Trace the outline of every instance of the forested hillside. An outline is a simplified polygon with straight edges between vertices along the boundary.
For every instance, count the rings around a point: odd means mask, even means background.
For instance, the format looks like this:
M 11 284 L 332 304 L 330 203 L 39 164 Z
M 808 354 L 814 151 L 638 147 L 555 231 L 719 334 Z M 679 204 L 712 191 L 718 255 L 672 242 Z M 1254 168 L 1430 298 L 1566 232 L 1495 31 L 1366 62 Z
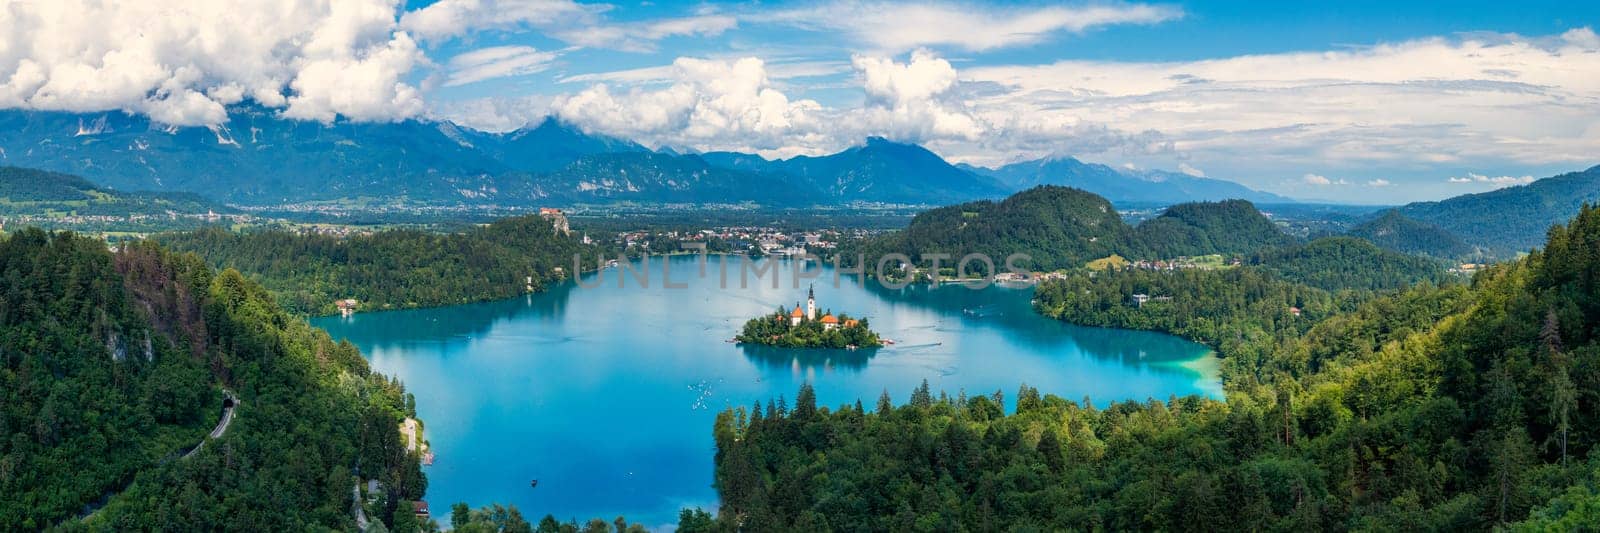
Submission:
M 1563 174 L 1538 180 L 1526 185 L 1515 186 L 1482 193 L 1463 195 L 1436 202 L 1421 202 L 1409 204 L 1398 209 L 1408 217 L 1439 226 L 1461 237 L 1470 244 L 1483 247 L 1501 257 L 1513 257 L 1541 244 L 1549 227 L 1566 221 L 1577 213 L 1582 205 L 1600 202 L 1600 165 L 1583 171 Z
M 147 242 L 130 244 L 114 254 L 99 240 L 27 229 L 0 240 L 0 504 L 0 530 L 35 530 L 61 524 L 69 529 L 198 531 L 209 530 L 291 531 L 355 529 L 351 493 L 360 478 L 380 479 L 386 488 L 386 520 L 411 517 L 406 500 L 419 498 L 427 488 L 416 459 L 402 448 L 397 425 L 412 410 L 403 386 L 369 370 L 358 351 L 280 310 L 264 289 L 233 271 L 214 272 L 196 257 L 170 254 Z M 222 412 L 224 387 L 240 400 L 222 438 L 205 439 Z
M 1426 255 L 1443 259 L 1456 259 L 1466 257 L 1474 253 L 1475 249 L 1464 242 L 1462 238 L 1436 225 L 1412 219 L 1404 215 L 1398 210 L 1388 210 L 1379 216 L 1349 229 L 1348 235 L 1365 239 L 1383 248 L 1409 254 Z
M 557 230 L 550 221 L 537 215 L 505 219 L 460 233 L 439 234 L 413 230 L 391 230 L 368 235 L 344 237 L 276 231 L 233 232 L 219 229 L 160 235 L 163 244 L 177 251 L 194 252 L 220 268 L 238 269 L 273 292 L 285 308 L 298 313 L 329 314 L 336 311 L 335 301 L 350 298 L 359 300 L 362 309 L 377 310 L 447 305 L 504 298 L 523 293 L 527 277 L 533 277 L 535 291 L 555 279 L 571 276 L 575 256 L 580 255 L 591 269 L 597 259 L 596 250 Z
M 1368 241 L 1351 237 L 1326 237 L 1298 246 L 1266 250 L 1254 257 L 1252 262 L 1264 269 L 1288 280 L 1328 290 L 1349 289 L 1362 289 L 1373 290 L 1396 289 L 1422 281 L 1441 282 L 1447 275 L 1441 264 L 1432 260 L 1383 249 Z
M 817 405 L 810 389 L 802 389 L 792 409 L 772 405 L 726 411 L 716 421 L 717 479 L 724 521 L 769 524 L 771 529 L 814 530 L 1279 530 L 1486 531 L 1499 527 L 1529 531 L 1574 530 L 1600 523 L 1600 410 L 1592 391 L 1600 390 L 1600 241 L 1600 210 L 1585 208 L 1570 225 L 1551 232 L 1545 250 L 1481 273 L 1469 285 L 1425 285 L 1376 297 L 1312 299 L 1300 318 L 1274 312 L 1219 343 L 1227 402 L 1194 397 L 1109 404 L 1070 401 L 1023 386 L 1017 393 L 952 397 L 920 387 L 906 406 L 894 407 L 886 394 L 869 413 L 859 403 L 832 410 Z M 1040 311 L 1074 320 L 1075 310 L 1125 304 L 1068 285 L 1040 289 Z M 1219 283 L 1214 290 L 1242 311 L 1217 318 L 1228 321 L 1305 297 Z M 1200 338 L 1192 328 L 1216 310 L 1193 306 L 1169 329 Z M 1127 310 L 1159 319 L 1162 309 Z
M 1168 207 L 1161 215 L 1141 223 L 1135 228 L 1134 237 L 1148 257 L 1167 258 L 1213 254 L 1248 255 L 1269 247 L 1289 246 L 1296 240 L 1285 233 L 1246 200 L 1227 200 L 1219 202 L 1200 202 L 1179 204 Z
M 60 215 L 105 216 L 151 215 L 166 218 L 170 212 L 180 214 L 204 214 L 210 211 L 229 213 L 234 210 L 192 194 L 181 193 L 126 192 L 105 190 L 78 176 L 25 168 L 2 166 L 0 170 L 0 214 L 9 216 L 55 214 Z
M 916 215 L 906 229 L 861 244 L 860 250 L 846 250 L 847 254 L 860 252 L 872 262 L 886 254 L 899 253 L 917 259 L 926 254 L 944 253 L 952 256 L 951 265 L 967 253 L 987 253 L 1002 269 L 1005 258 L 1015 253 L 1028 254 L 1032 259 L 1020 265 L 1032 269 L 1051 269 L 1082 266 L 1087 261 L 1109 255 L 1124 248 L 1132 231 L 1120 218 L 1110 203 L 1100 197 L 1081 190 L 1056 186 L 1041 186 L 1014 195 L 1001 201 L 980 201 L 932 209 Z

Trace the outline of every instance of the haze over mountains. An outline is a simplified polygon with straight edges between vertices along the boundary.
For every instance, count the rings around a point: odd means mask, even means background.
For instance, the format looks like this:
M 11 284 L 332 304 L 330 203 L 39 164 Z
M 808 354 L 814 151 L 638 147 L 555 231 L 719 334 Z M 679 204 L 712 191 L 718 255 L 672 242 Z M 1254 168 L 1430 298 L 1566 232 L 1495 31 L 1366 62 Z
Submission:
M 242 106 L 231 111 L 227 124 L 213 127 L 171 127 L 119 112 L 88 114 L 0 110 L 0 164 L 40 168 L 76 174 L 113 189 L 194 192 L 243 206 L 363 198 L 373 198 L 435 204 L 555 205 L 617 203 L 747 203 L 784 207 L 862 203 L 937 205 L 1004 196 L 1040 184 L 1072 185 L 1120 202 L 1169 202 L 1239 198 L 1262 202 L 1289 201 L 1227 181 L 1161 172 L 1127 172 L 1066 158 L 1020 163 L 995 169 L 953 165 L 923 147 L 876 138 L 832 155 L 773 160 L 742 153 L 677 154 L 667 150 L 654 151 L 631 141 L 590 134 L 552 119 L 513 132 L 489 134 L 448 123 L 411 120 L 392 123 L 321 123 L 281 119 L 268 109 Z

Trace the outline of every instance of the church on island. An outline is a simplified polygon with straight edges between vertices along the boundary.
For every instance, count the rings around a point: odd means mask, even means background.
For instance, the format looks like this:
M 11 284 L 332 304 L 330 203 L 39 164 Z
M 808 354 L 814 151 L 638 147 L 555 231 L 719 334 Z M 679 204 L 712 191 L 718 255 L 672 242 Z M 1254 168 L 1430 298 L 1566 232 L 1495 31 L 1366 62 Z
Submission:
M 830 313 L 826 314 L 819 319 L 817 317 L 817 309 L 813 285 L 808 291 L 808 297 L 804 309 L 797 302 L 792 312 L 784 313 L 782 306 L 775 318 L 778 322 L 786 320 L 790 322 L 791 327 L 798 326 L 804 321 L 818 321 L 826 332 L 842 327 L 849 328 L 859 326 L 859 320 L 851 319 L 842 320 Z
M 808 292 L 804 306 L 797 302 L 792 309 L 780 306 L 775 314 L 751 319 L 734 341 L 743 344 L 752 344 L 783 347 L 852 349 L 879 347 L 885 343 L 868 328 L 865 319 L 852 318 L 844 314 L 835 315 L 831 312 L 819 312 L 813 286 Z

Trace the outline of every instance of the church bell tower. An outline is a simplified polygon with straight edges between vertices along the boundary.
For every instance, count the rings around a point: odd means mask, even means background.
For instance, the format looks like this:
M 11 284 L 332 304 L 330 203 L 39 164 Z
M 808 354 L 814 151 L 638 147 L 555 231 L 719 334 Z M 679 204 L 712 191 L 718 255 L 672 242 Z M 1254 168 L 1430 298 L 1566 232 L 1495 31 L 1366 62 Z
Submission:
M 816 320 L 816 304 L 814 296 L 814 283 L 808 290 L 808 296 L 806 314 L 808 320 Z

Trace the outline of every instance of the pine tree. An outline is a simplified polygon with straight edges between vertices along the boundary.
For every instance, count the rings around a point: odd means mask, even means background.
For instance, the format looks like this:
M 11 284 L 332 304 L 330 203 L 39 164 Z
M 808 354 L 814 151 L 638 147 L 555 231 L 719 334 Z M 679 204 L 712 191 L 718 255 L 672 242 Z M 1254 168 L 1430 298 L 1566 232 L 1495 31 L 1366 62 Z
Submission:
M 892 401 L 886 389 L 881 394 L 877 401 L 876 412 L 879 416 L 887 416 L 893 409 Z
M 925 378 L 914 391 L 911 397 L 910 404 L 914 407 L 921 409 L 925 409 L 932 406 L 933 400 L 929 384 Z
M 1053 429 L 1046 429 L 1043 433 L 1035 449 L 1043 455 L 1045 463 L 1053 473 L 1060 474 L 1063 470 L 1065 465 L 1062 454 L 1062 448 L 1056 433 Z
M 793 414 L 793 418 L 800 421 L 808 421 L 814 418 L 817 413 L 815 391 L 809 383 L 802 384 L 797 394 L 797 398 Z

